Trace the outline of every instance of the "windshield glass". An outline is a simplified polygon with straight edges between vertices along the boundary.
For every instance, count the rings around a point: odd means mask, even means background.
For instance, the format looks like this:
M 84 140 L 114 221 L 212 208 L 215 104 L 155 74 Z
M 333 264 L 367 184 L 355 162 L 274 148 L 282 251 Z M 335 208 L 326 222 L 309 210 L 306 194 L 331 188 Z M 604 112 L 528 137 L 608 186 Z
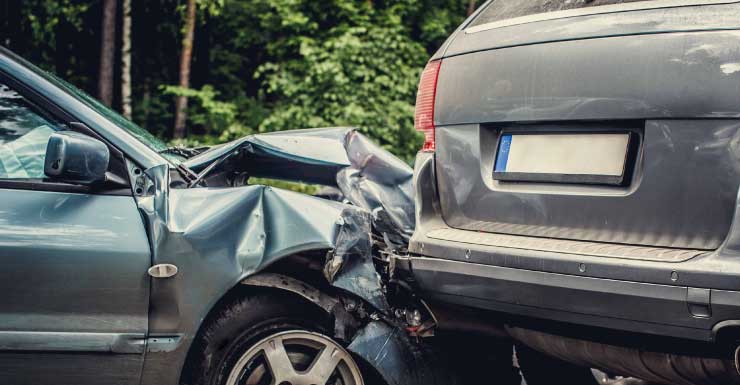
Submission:
M 126 131 L 139 141 L 158 153 L 173 164 L 178 165 L 182 162 L 183 158 L 176 154 L 166 152 L 168 146 L 165 142 L 151 134 L 151 133 L 122 116 L 75 86 L 49 72 L 44 71 L 31 63 L 9 51 L 3 49 L 2 52 L 7 55 L 20 64 L 53 83 L 91 108 L 110 121 Z
M 168 148 L 166 143 L 153 135 L 148 131 L 127 119 L 78 88 L 53 74 L 47 72 L 47 75 L 53 77 L 59 84 L 63 88 L 68 92 L 82 101 L 90 107 L 118 126 L 124 129 L 137 139 L 173 163 L 179 164 L 183 159 L 174 154 L 165 152 Z
M 537 14 L 582 8 L 598 6 L 638 2 L 647 0 L 522 0 L 518 1 L 506 0 L 494 0 L 479 15 L 470 26 L 481 25 L 498 21 Z

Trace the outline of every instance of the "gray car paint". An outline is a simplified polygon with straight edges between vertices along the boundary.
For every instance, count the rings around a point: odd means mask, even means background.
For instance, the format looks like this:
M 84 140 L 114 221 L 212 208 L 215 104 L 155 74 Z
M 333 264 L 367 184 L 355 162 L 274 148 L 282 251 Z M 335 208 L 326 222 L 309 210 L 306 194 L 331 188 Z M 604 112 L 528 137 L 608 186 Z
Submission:
M 258 185 L 235 188 L 211 188 L 169 189 L 169 172 L 166 167 L 162 166 L 145 171 L 154 184 L 150 195 L 137 198 L 145 217 L 152 244 L 153 264 L 170 263 L 178 265 L 178 274 L 170 279 L 154 281 L 152 287 L 151 336 L 182 336 L 170 352 L 156 354 L 165 355 L 161 360 L 179 364 L 165 366 L 155 358 L 146 362 L 143 383 L 150 383 L 149 376 L 171 379 L 178 378 L 192 339 L 211 308 L 221 296 L 245 278 L 263 269 L 279 259 L 302 251 L 333 250 L 337 247 L 336 241 L 348 227 L 355 231 L 351 240 L 359 249 L 348 248 L 342 258 L 369 258 L 370 234 L 368 214 L 361 209 L 300 194 Z M 361 294 L 378 307 L 385 307 L 380 290 L 380 279 L 373 269 L 370 276 L 355 277 Z M 350 226 L 359 222 L 358 229 Z
M 472 33 L 504 27 L 543 21 L 604 14 L 613 14 L 649 10 L 669 11 L 681 7 L 737 3 L 733 0 L 608 0 L 588 3 L 556 2 L 551 1 L 538 3 L 533 2 L 519 3 L 513 3 L 509 6 L 502 9 L 499 4 L 495 7 L 490 7 L 483 10 L 481 15 L 466 27 L 465 32 Z
M 464 29 L 464 34 L 459 35 L 443 53 L 447 57 L 473 52 L 510 47 L 554 42 L 624 36 L 712 30 L 735 30 L 738 26 L 738 1 L 709 1 L 702 5 L 695 1 L 672 1 L 668 0 L 619 4 L 605 7 L 616 10 L 607 14 L 598 14 L 603 7 L 589 7 L 565 11 L 560 19 L 548 19 L 549 14 L 531 15 L 527 23 L 512 23 L 518 19 L 500 21 L 482 31 L 475 27 Z M 654 9 L 623 11 L 633 7 L 654 7 Z M 662 3 L 673 3 L 673 6 L 657 6 Z M 715 5 L 706 5 L 710 2 L 718 3 Z M 676 7 L 675 3 L 684 3 Z
M 149 279 L 145 272 L 151 262 L 147 238 L 133 197 L 0 189 L 0 291 L 0 352 L 0 376 L 5 384 L 77 383 L 94 378 L 97 384 L 137 384 L 144 358 L 144 342 L 148 329 Z M 93 367 L 108 368 L 92 377 Z
M 40 364 L 47 357 L 53 364 L 28 366 L 10 363 L 5 368 L 6 379 L 20 383 L 32 378 L 44 382 L 53 375 L 47 368 L 56 367 L 73 352 L 81 361 L 78 366 L 106 363 L 106 370 L 94 377 L 56 371 L 56 383 L 104 383 L 108 377 L 116 383 L 137 383 L 139 371 L 130 365 L 143 359 L 144 347 L 148 346 L 141 384 L 176 384 L 191 342 L 212 306 L 229 290 L 246 278 L 285 257 L 308 251 L 325 251 L 326 277 L 333 285 L 367 301 L 376 312 L 391 313 L 380 284 L 380 276 L 373 266 L 371 250 L 371 212 L 359 207 L 259 185 L 249 186 L 170 189 L 170 167 L 163 165 L 144 170 L 143 177 L 132 165 L 132 178 L 145 177 L 150 180 L 149 189 L 136 197 L 138 210 L 132 206 L 90 206 L 96 220 L 85 228 L 72 223 L 66 231 L 59 230 L 57 221 L 47 224 L 55 233 L 38 232 L 37 216 L 23 215 L 28 222 L 23 233 L 18 227 L 6 226 L 3 238 L 13 248 L 26 248 L 23 257 L 39 255 L 38 245 L 25 241 L 18 234 L 32 234 L 55 244 L 57 248 L 69 253 L 82 246 L 97 253 L 121 242 L 140 249 L 140 265 L 133 264 L 122 249 L 110 255 L 123 267 L 109 271 L 91 270 L 92 281 L 82 281 L 95 294 L 83 293 L 89 301 L 98 301 L 106 306 L 99 309 L 89 308 L 90 316 L 67 321 L 68 333 L 56 322 L 58 318 L 40 316 L 35 313 L 53 307 L 69 310 L 69 304 L 58 299 L 58 295 L 75 294 L 66 287 L 53 287 L 57 294 L 45 308 L 34 302 L 25 302 L 22 311 L 27 320 L 14 314 L 5 314 L 7 318 L 24 326 L 27 335 L 0 333 L 0 350 L 59 351 L 58 355 L 41 354 L 36 357 Z M 99 291 L 103 281 L 107 288 L 116 283 L 141 284 L 142 293 L 120 290 L 127 301 L 144 301 L 138 309 L 140 330 L 132 335 L 124 327 L 135 312 L 124 300 Z M 148 279 L 145 274 L 149 264 L 172 263 L 179 267 L 173 278 L 152 280 L 148 334 L 146 318 Z M 57 199 L 49 204 L 67 210 L 80 208 L 80 200 L 95 202 L 110 199 L 126 199 L 133 203 L 130 198 L 73 195 L 67 205 Z M 2 192 L 27 198 L 27 204 L 19 205 L 29 214 L 40 208 L 38 196 L 26 192 L 8 190 Z M 414 365 L 409 361 L 391 365 L 407 375 L 427 371 L 427 367 Z M 31 276 L 40 266 L 19 262 L 16 266 L 28 270 L 7 269 L 2 272 L 15 277 L 24 273 Z M 84 272 L 97 266 L 107 269 L 112 263 L 99 258 L 97 264 L 80 263 Z M 50 277 L 70 278 L 52 265 L 41 269 Z M 28 286 L 46 291 L 48 284 L 29 279 Z M 129 227 L 140 239 L 120 239 Z M 351 346 L 359 352 L 367 351 L 362 339 Z M 3 353 L 0 360 L 18 361 L 18 355 Z M 97 228 L 101 213 L 105 213 L 107 227 Z M 8 279 L 8 291 L 18 290 L 18 282 Z M 402 338 L 400 333 L 385 336 L 385 343 Z M 375 347 L 376 357 L 384 353 L 385 345 Z M 85 219 L 89 209 L 75 212 Z M 137 210 L 143 214 L 146 226 L 142 226 Z M 75 259 L 67 268 L 78 269 Z M 44 329 L 37 322 L 50 320 Z M 109 321 L 104 318 L 107 308 L 111 314 Z M 400 384 L 391 375 L 389 384 Z M 109 221 L 107 214 L 113 214 L 117 221 Z M 391 342 L 386 349 L 399 349 Z M 28 291 L 18 294 L 28 299 Z M 134 278 L 121 273 L 129 270 Z M 95 319 L 99 324 L 84 322 Z M 116 333 L 100 333 L 111 329 Z M 21 198 L 9 201 L 17 204 Z
M 735 118 L 739 116 L 735 102 L 739 99 L 735 89 L 738 72 L 735 66 L 740 60 L 734 43 L 740 34 L 736 31 L 710 31 L 704 32 L 625 36 L 528 45 L 477 52 L 443 59 L 435 108 L 435 123 L 441 126 L 474 123 L 562 120 L 588 120 L 672 118 Z
M 392 385 L 427 383 L 433 369 L 420 352 L 413 360 L 385 361 L 384 356 L 401 354 L 413 344 L 393 318 L 373 262 L 371 234 L 373 227 L 391 247 L 395 237 L 407 238 L 413 229 L 411 186 L 412 169 L 351 129 L 336 129 L 251 138 L 233 143 L 227 152 L 222 145 L 202 155 L 213 159 L 201 163 L 201 185 L 189 186 L 169 178 L 178 172 L 160 155 L 152 151 L 56 81 L 3 49 L 0 53 L 0 71 L 30 89 L 44 105 L 58 110 L 73 126 L 80 122 L 125 154 L 133 190 L 122 196 L 88 193 L 39 192 L 9 189 L 0 190 L 0 200 L 9 214 L 0 230 L 4 284 L 7 305 L 19 311 L 1 313 L 0 336 L 0 376 L 9 384 L 43 383 L 74 384 L 177 384 L 192 341 L 211 309 L 227 292 L 238 285 L 253 285 L 261 280 L 245 280 L 283 258 L 306 252 L 317 255 L 327 281 L 340 292 L 364 304 L 366 325 L 355 335 L 343 335 L 353 352 L 368 359 Z M 220 175 L 250 171 L 256 165 L 258 169 L 292 169 L 292 177 L 315 173 L 322 181 L 333 180 L 350 204 L 330 201 L 259 185 L 218 184 Z M 306 158 L 300 136 L 324 135 L 331 146 Z M 147 268 L 163 262 L 178 266 L 178 273 L 170 278 L 149 278 Z M 271 140 L 288 140 L 282 148 L 269 147 Z M 442 384 L 456 383 L 447 376 L 433 376 Z M 41 294 L 49 296 L 48 301 L 34 302 Z M 36 265 L 30 260 L 43 257 Z M 286 178 L 289 174 L 271 175 Z
M 740 73 L 732 67 L 740 64 L 740 53 L 736 48 L 740 32 L 716 31 L 617 37 L 539 44 L 483 51 L 443 59 L 436 102 L 438 178 L 444 217 L 451 226 L 471 230 L 496 231 L 532 236 L 548 236 L 595 241 L 687 248 L 717 249 L 729 229 L 738 181 L 734 143 L 740 115 Z M 524 187 L 493 182 L 488 172 L 492 166 L 497 137 L 501 129 L 527 131 L 535 123 L 543 125 L 572 125 L 572 130 L 593 131 L 601 126 L 638 125 L 644 137 L 635 177 L 627 188 L 559 186 L 555 185 Z
M 170 188 L 168 168 L 161 166 L 146 170 L 145 174 L 152 182 L 150 191 L 136 198 L 145 217 L 152 245 L 154 264 L 167 263 L 177 264 L 179 271 L 173 279 L 153 281 L 150 332 L 152 337 L 178 336 L 166 352 L 150 352 L 145 363 L 143 383 L 156 383 L 164 378 L 176 378 L 183 367 L 164 363 L 168 361 L 184 362 L 192 339 L 215 301 L 240 282 L 285 257 L 308 251 L 326 251 L 324 274 L 331 285 L 363 299 L 380 313 L 389 315 L 390 309 L 383 292 L 381 279 L 372 262 L 371 225 L 382 230 L 397 225 L 402 230 L 413 210 L 413 206 L 391 206 L 386 204 L 410 201 L 411 168 L 369 142 L 352 128 L 313 129 L 252 136 L 213 149 L 186 162 L 188 166 L 200 171 L 201 180 L 210 186 L 223 180 L 218 174 L 247 172 L 251 175 L 288 178 L 296 172 L 296 167 L 305 167 L 306 173 L 299 173 L 304 181 L 324 181 L 332 174 L 345 197 L 357 199 L 358 205 L 344 204 L 264 186 Z M 378 371 L 392 384 L 427 383 L 433 366 L 411 360 L 395 361 L 376 360 Z M 396 351 L 409 344 L 400 339 L 404 333 L 393 332 L 383 336 L 385 344 L 373 348 L 376 357 Z M 377 339 L 354 339 L 348 349 L 359 354 L 368 352 L 367 343 L 376 343 Z M 395 211 L 402 222 L 384 221 L 386 207 Z M 318 137 L 323 144 L 322 151 L 301 147 L 301 143 L 309 144 Z M 356 183 L 344 183 L 351 174 Z M 438 377 L 444 384 L 450 377 Z M 423 354 L 416 359 L 423 361 Z
M 403 331 L 381 322 L 371 322 L 362 330 L 348 347 L 349 350 L 362 357 L 380 372 L 387 384 L 429 384 L 450 385 L 462 383 L 455 371 L 442 355 L 426 350 L 420 349 L 418 344 L 414 343 Z
M 373 212 L 374 225 L 384 232 L 388 241 L 399 247 L 405 247 L 414 228 L 412 181 L 413 171 L 408 165 L 352 128 L 339 127 L 331 128 L 297 130 L 253 135 L 215 147 L 184 162 L 187 167 L 201 173 L 206 182 L 216 174 L 224 172 L 245 174 L 249 176 L 295 180 L 339 187 L 346 201 Z M 233 164 L 220 164 L 231 159 Z M 214 183 L 224 183 L 219 180 Z
M 737 142 L 740 137 L 740 121 L 724 120 L 650 120 L 645 122 L 642 137 L 643 156 L 637 160 L 637 170 L 629 186 L 621 187 L 542 185 L 532 186 L 501 183 L 491 179 L 498 137 L 503 128 L 511 132 L 527 131 L 539 125 L 508 125 L 493 127 L 473 125 L 438 128 L 437 135 L 438 146 L 446 150 L 437 152 L 437 176 L 443 215 L 450 226 L 468 230 L 614 243 L 709 250 L 718 248 L 727 235 L 732 219 L 740 177 Z M 591 132 L 608 127 L 605 123 L 570 125 L 572 132 Z M 547 124 L 547 131 L 552 132 L 554 124 Z M 461 173 L 456 170 L 481 170 Z
M 424 297 L 434 303 L 452 303 L 491 311 L 506 320 L 534 319 L 539 327 L 568 324 L 582 326 L 568 329 L 586 334 L 586 326 L 637 335 L 667 336 L 686 341 L 700 341 L 708 349 L 723 349 L 722 333 L 740 321 L 740 281 L 737 146 L 740 111 L 740 75 L 734 65 L 740 63 L 738 21 L 740 6 L 736 3 L 545 20 L 469 33 L 462 27 L 433 59 L 442 59 L 435 109 L 437 152 L 418 154 L 415 170 L 416 230 L 409 245 L 411 269 Z M 642 144 L 629 185 L 615 187 L 534 183 L 524 184 L 495 182 L 491 175 L 500 131 L 562 130 L 585 131 L 621 129 L 637 133 Z M 696 257 L 681 261 L 594 256 L 580 249 L 528 248 L 525 243 L 547 242 L 553 238 L 577 240 L 576 245 L 627 248 L 636 244 L 655 246 L 654 254 L 673 248 L 697 248 Z M 517 247 L 472 242 L 481 231 L 514 234 L 521 240 Z M 428 236 L 443 231 L 447 239 Z M 681 365 L 698 363 L 689 357 Z M 599 338 L 599 331 L 586 338 Z

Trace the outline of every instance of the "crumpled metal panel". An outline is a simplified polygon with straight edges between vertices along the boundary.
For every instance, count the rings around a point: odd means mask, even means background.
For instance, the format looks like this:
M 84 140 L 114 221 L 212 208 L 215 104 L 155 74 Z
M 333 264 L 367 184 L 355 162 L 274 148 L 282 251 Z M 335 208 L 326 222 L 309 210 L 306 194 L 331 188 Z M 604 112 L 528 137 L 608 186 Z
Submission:
M 147 170 L 147 174 L 154 180 L 154 193 L 149 197 L 139 198 L 139 204 L 147 219 L 154 263 L 174 263 L 178 261 L 197 259 L 229 268 L 241 278 L 262 270 L 281 258 L 301 252 L 320 250 L 332 250 L 328 280 L 334 285 L 356 294 L 380 310 L 388 309 L 381 287 L 380 276 L 372 266 L 370 214 L 362 208 L 261 185 L 223 188 L 168 189 L 168 172 L 164 166 Z
M 329 284 L 365 300 L 382 319 L 392 313 L 383 291 L 381 277 L 373 262 L 373 233 L 382 233 L 388 246 L 394 237 L 401 242 L 413 232 L 413 199 L 411 195 L 411 168 L 352 129 L 320 129 L 257 135 L 211 149 L 188 161 L 188 166 L 199 172 L 208 186 L 197 185 L 189 188 L 170 182 L 170 169 L 163 165 L 144 171 L 150 182 L 142 184 L 146 191 L 137 201 L 145 221 L 151 244 L 153 264 L 170 263 L 178 265 L 179 271 L 173 278 L 152 280 L 150 334 L 156 336 L 179 336 L 176 347 L 159 354 L 150 351 L 144 372 L 144 384 L 157 383 L 169 372 L 176 376 L 180 368 L 166 363 L 182 362 L 199 327 L 214 304 L 226 291 L 285 257 L 302 253 L 323 257 L 324 274 Z M 377 319 L 361 329 L 352 341 L 352 352 L 368 354 L 369 362 L 393 384 L 430 384 L 435 370 L 425 359 L 427 355 L 419 350 L 406 357 L 412 347 L 403 329 Z M 219 175 L 246 173 L 255 176 L 323 183 L 330 181 L 340 188 L 348 204 L 261 185 L 217 184 L 225 179 Z M 217 175 L 210 182 L 207 175 Z
M 320 129 L 296 130 L 253 135 L 215 147 L 185 162 L 186 167 L 203 174 L 204 179 L 223 172 L 244 173 L 251 177 L 261 177 L 292 180 L 339 187 L 346 200 L 373 213 L 373 219 L 376 229 L 386 236 L 386 242 L 398 247 L 405 247 L 414 229 L 414 204 L 412 187 L 413 169 L 408 165 L 352 128 L 324 128 Z
M 371 322 L 366 327 L 359 331 L 357 336 L 347 349 L 363 358 L 376 369 L 388 385 L 407 385 L 411 384 L 440 385 L 453 385 L 461 383 L 459 379 L 442 360 L 439 356 L 420 350 L 419 346 L 411 343 L 408 336 L 400 329 L 393 328 L 383 322 Z

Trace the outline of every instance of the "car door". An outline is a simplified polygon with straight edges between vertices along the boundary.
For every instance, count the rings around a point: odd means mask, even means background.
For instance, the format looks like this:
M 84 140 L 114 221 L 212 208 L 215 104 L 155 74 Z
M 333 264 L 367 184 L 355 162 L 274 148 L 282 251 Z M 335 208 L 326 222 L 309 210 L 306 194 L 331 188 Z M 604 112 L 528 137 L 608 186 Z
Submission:
M 34 95 L 9 79 L 0 77 L 0 384 L 69 384 L 122 385 L 139 383 L 143 362 L 147 324 L 149 281 L 147 270 L 151 263 L 147 236 L 130 188 L 121 183 L 127 179 L 122 156 L 111 156 L 110 172 L 117 173 L 117 187 L 104 185 L 93 188 L 57 182 L 44 178 L 43 167 L 47 139 L 52 132 L 76 126 L 48 106 L 32 102 Z

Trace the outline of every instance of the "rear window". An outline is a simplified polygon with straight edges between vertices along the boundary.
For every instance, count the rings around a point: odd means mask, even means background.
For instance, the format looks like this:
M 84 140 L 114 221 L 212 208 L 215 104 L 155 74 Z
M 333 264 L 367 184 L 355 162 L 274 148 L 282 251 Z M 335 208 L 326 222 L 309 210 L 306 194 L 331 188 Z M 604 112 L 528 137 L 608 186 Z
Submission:
M 509 0 L 493 0 L 479 15 L 470 26 L 481 25 L 508 19 L 544 13 L 567 10 L 598 6 L 639 2 L 648 0 L 519 0 L 515 1 Z

